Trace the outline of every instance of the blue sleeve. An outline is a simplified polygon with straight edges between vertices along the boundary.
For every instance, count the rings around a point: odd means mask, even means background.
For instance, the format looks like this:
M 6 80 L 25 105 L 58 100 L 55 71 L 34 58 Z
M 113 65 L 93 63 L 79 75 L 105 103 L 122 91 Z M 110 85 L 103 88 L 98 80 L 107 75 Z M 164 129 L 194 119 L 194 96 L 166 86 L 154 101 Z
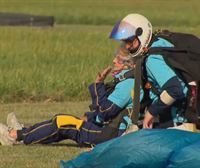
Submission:
M 115 117 L 123 108 L 120 107 L 116 104 L 108 99 L 108 96 L 106 92 L 104 83 L 95 83 L 91 85 L 90 84 L 89 89 L 92 99 L 92 103 L 93 107 L 95 110 L 96 111 L 92 112 L 94 114 L 87 114 L 90 119 L 93 119 L 95 118 L 95 122 L 102 122 L 107 121 Z M 112 91 L 115 92 L 115 91 L 116 90 Z M 89 120 L 91 121 L 93 120 Z
M 165 90 L 166 90 L 168 94 L 176 100 L 180 100 L 185 98 L 185 94 L 184 94 L 182 86 L 180 82 L 177 77 L 173 77 L 167 81 L 163 86 L 161 89 L 162 91 Z M 169 108 L 169 106 L 163 103 L 160 99 L 160 97 L 156 97 L 158 98 L 155 98 L 148 110 L 149 110 L 150 113 L 154 116 L 155 116 L 162 113 L 163 112 L 168 108 Z
M 162 90 L 166 90 L 168 94 L 176 100 L 180 100 L 186 97 L 185 92 L 184 94 L 184 89 L 182 83 L 178 78 L 177 76 L 171 78 L 163 85 Z
M 112 105 L 113 107 L 115 103 L 109 100 L 108 97 L 107 93 L 106 92 L 104 83 L 95 83 L 91 85 L 90 84 L 89 88 L 92 99 L 92 104 L 94 109 L 99 111 L 100 112 L 105 112 L 110 110 L 111 108 L 112 110 Z
M 108 121 L 110 119 L 114 118 L 122 109 L 130 107 L 130 109 L 133 105 L 132 103 L 131 90 L 133 89 L 134 85 L 134 79 L 127 79 L 117 84 L 113 92 L 108 96 L 107 101 L 113 103 L 112 107 L 108 110 L 103 112 L 98 115 L 100 119 L 105 120 L 103 121 Z
M 109 95 L 107 95 L 104 83 L 91 83 L 93 84 L 89 85 L 89 90 L 91 97 L 92 101 L 92 105 L 93 109 L 95 109 L 101 105 L 101 101 L 108 98 L 106 97 Z
M 111 108 L 109 110 L 99 113 L 98 114 L 96 118 L 96 122 L 99 123 L 101 123 L 109 121 L 116 117 L 123 109 L 114 104 L 113 104 Z

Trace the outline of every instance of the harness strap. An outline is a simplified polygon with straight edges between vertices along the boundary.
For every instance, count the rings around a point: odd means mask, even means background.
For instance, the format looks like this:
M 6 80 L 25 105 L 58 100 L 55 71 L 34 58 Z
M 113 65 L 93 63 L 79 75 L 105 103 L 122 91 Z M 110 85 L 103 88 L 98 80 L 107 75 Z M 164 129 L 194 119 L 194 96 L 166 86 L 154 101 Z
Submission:
M 196 100 L 196 110 L 198 117 L 199 122 L 200 120 L 200 81 L 198 82 L 197 83 L 197 87 Z
M 94 143 L 96 144 L 101 143 L 105 141 L 110 140 L 112 138 L 118 137 L 120 123 L 122 122 L 124 118 L 122 117 L 131 115 L 132 109 L 132 108 L 129 109 L 124 109 L 114 118 L 106 125 L 102 128 L 102 132 L 96 136 Z
M 129 114 L 129 110 L 127 109 L 122 109 L 124 110 L 120 111 L 120 113 L 114 118 L 110 121 L 108 125 L 110 126 L 108 127 L 117 128 L 119 127 L 119 125 L 123 119 L 123 115 L 124 116 Z
M 107 95 L 110 95 L 113 91 L 115 88 L 115 87 L 118 83 L 127 79 L 134 78 L 134 69 L 131 70 L 127 71 L 129 72 L 125 72 L 122 76 L 121 74 L 119 78 L 116 78 L 116 77 L 110 82 L 105 83 L 105 88 Z M 89 105 L 90 109 L 92 109 L 91 106 L 92 108 L 91 104 L 90 107 Z
M 133 112 L 131 118 L 133 122 L 133 123 L 137 125 L 138 120 L 139 116 L 140 108 L 140 92 L 141 80 L 142 72 L 141 74 L 142 68 L 142 63 L 144 59 L 144 58 L 145 57 L 141 56 L 136 60 L 135 73 L 134 71 L 135 79 L 134 93 L 133 100 Z
M 114 78 L 114 83 L 116 84 L 122 81 L 130 78 L 134 78 L 134 69 L 132 69 L 122 75 L 119 76 L 119 78 Z

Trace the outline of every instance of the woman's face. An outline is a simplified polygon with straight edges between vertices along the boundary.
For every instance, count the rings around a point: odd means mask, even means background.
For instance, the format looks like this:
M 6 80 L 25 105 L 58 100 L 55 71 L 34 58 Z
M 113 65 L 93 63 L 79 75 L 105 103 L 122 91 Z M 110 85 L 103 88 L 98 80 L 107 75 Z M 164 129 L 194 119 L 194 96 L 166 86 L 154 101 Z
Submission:
M 129 52 L 124 48 L 119 48 L 116 54 L 114 59 L 113 60 L 113 65 L 114 65 L 113 69 L 113 73 L 116 74 L 122 71 L 123 70 L 128 68 L 126 64 L 126 63 L 129 58 L 128 59 Z

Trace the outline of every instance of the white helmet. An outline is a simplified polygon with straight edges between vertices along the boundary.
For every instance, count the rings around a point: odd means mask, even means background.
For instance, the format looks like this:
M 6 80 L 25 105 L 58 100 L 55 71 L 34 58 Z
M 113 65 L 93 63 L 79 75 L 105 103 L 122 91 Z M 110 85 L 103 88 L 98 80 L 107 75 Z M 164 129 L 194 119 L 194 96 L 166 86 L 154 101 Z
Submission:
M 139 39 L 140 43 L 140 45 L 138 49 L 133 53 L 131 53 L 133 57 L 138 56 L 143 52 L 143 48 L 147 47 L 149 45 L 152 35 L 152 26 L 148 19 L 143 16 L 139 14 L 129 14 L 115 25 L 110 35 L 110 38 L 117 40 L 124 40 L 133 39 L 136 37 Z

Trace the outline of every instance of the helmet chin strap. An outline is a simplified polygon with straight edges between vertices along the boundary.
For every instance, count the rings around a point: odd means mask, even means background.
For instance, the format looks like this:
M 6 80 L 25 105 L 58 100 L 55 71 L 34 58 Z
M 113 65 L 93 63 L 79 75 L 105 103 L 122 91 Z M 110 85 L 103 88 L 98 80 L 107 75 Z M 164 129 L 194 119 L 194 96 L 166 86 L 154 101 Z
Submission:
M 138 48 L 137 52 L 133 53 L 130 53 L 130 56 L 133 58 L 140 56 L 141 56 L 147 53 L 149 49 L 146 47 L 142 48 L 143 49 L 139 48 Z M 140 47 L 141 47 L 141 46 L 140 45 Z
M 139 45 L 138 47 L 130 50 L 130 54 L 134 54 L 133 55 L 138 52 L 141 46 Z

